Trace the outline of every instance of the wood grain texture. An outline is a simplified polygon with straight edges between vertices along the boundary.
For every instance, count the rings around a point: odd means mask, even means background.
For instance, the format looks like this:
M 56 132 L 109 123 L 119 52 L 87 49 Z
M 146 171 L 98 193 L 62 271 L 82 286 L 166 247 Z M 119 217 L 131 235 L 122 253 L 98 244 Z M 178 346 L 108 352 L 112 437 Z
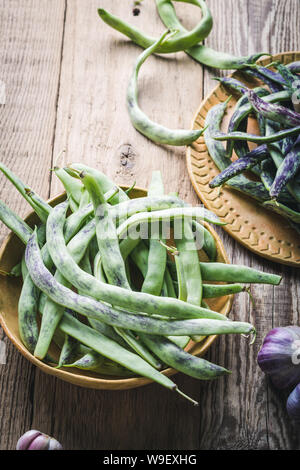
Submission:
M 9 90 L 10 102 L 1 108 L 1 159 L 44 196 L 56 194 L 61 189 L 53 177 L 49 183 L 49 169 L 61 149 L 67 149 L 63 161 L 81 161 L 100 168 L 120 183 L 128 184 L 135 180 L 139 186 L 147 186 L 153 169 L 161 169 L 167 191 L 179 189 L 181 197 L 192 203 L 198 202 L 189 180 L 185 164 L 185 149 L 156 146 L 132 129 L 125 108 L 125 95 L 132 64 L 140 49 L 101 22 L 97 15 L 98 0 L 65 0 L 11 0 L 1 2 L 0 31 L 1 79 L 14 86 Z M 246 339 L 231 336 L 219 339 L 211 349 L 207 357 L 233 370 L 231 377 L 210 383 L 200 383 L 181 374 L 176 375 L 178 386 L 201 402 L 199 410 L 156 385 L 149 385 L 142 389 L 117 392 L 85 390 L 45 375 L 32 367 L 8 343 L 8 364 L 0 367 L 0 449 L 13 449 L 19 434 L 30 428 L 36 428 L 54 435 L 69 449 L 300 449 L 299 435 L 291 426 L 286 416 L 283 397 L 271 388 L 256 364 L 256 356 L 264 336 L 272 326 L 299 322 L 299 274 L 296 270 L 275 265 L 248 252 L 219 229 L 231 261 L 282 274 L 284 278 L 281 287 L 258 286 L 252 287 L 255 309 L 245 294 L 237 296 L 231 318 L 254 321 L 259 332 L 256 344 L 250 349 Z M 298 29 L 300 14 L 299 0 L 207 0 L 214 17 L 214 27 L 206 43 L 212 47 L 239 55 L 265 49 L 273 53 L 300 48 Z M 216 84 L 210 78 L 220 72 L 205 70 L 182 52 L 166 57 L 151 57 L 142 68 L 139 82 L 141 107 L 154 119 L 171 127 L 189 127 L 193 115 L 201 100 Z M 132 14 L 133 0 L 101 0 L 101 6 L 123 17 L 153 35 L 163 30 L 152 0 L 143 0 L 138 17 Z M 26 208 L 14 192 L 10 192 L 8 183 L 2 182 L 0 196 L 20 213 Z M 195 7 L 176 3 L 176 11 L 189 28 L 196 23 Z

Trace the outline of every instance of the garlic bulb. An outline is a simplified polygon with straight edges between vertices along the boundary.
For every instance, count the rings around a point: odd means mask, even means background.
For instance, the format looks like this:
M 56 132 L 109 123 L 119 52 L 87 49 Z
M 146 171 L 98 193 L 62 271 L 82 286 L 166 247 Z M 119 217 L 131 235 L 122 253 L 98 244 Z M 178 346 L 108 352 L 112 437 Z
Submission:
M 257 360 L 260 367 L 270 378 L 274 385 L 278 388 L 282 389 L 297 385 L 300 381 L 300 327 L 296 326 L 290 326 L 286 327 L 280 327 L 272 329 L 266 336 L 261 349 L 259 352 Z
M 35 430 L 30 430 L 20 437 L 17 443 L 16 449 L 19 450 L 62 450 L 61 444 L 55 439 L 39 431 Z

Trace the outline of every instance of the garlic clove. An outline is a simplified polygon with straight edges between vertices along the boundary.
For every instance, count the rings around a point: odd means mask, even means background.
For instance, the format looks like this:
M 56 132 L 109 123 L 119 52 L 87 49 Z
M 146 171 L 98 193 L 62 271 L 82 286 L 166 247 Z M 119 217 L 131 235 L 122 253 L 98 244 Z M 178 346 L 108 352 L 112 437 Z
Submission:
M 32 442 L 27 449 L 28 450 L 48 450 L 49 445 L 50 437 L 44 434 L 41 434 L 35 438 Z
M 290 418 L 294 420 L 299 423 L 300 423 L 300 382 L 294 389 L 289 396 L 287 402 L 287 411 Z
M 61 444 L 55 439 L 39 431 L 35 430 L 30 430 L 25 433 L 18 441 L 16 448 L 18 450 L 62 450 Z
M 33 441 L 35 439 L 41 434 L 40 431 L 35 430 L 31 430 L 29 431 L 28 431 L 20 437 L 18 441 L 16 446 L 16 450 L 27 450 L 30 445 Z

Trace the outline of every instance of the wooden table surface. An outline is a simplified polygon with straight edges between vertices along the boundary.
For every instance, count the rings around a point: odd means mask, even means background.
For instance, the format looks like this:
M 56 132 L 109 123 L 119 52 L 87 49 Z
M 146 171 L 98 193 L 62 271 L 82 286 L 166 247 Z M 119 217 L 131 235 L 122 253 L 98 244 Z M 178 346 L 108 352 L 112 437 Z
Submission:
M 131 125 L 125 108 L 125 93 L 133 62 L 140 52 L 139 48 L 100 21 L 97 14 L 97 7 L 104 7 L 155 36 L 163 30 L 152 0 L 143 0 L 138 17 L 133 15 L 133 0 L 3 0 L 0 5 L 0 78 L 6 85 L 6 105 L 0 105 L 1 139 L 1 160 L 46 199 L 62 189 L 50 170 L 62 149 L 67 150 L 63 162 L 80 161 L 99 168 L 119 183 L 130 184 L 135 180 L 139 186 L 148 186 L 152 170 L 161 170 L 167 191 L 179 191 L 181 197 L 192 204 L 198 202 L 187 173 L 184 148 L 157 146 L 136 132 Z M 35 428 L 55 436 L 68 449 L 300 449 L 300 436 L 285 415 L 285 394 L 280 394 L 271 387 L 257 365 L 256 358 L 264 336 L 274 326 L 299 323 L 299 271 L 263 260 L 249 252 L 220 230 L 230 261 L 283 275 L 280 287 L 256 286 L 251 289 L 255 302 L 254 308 L 246 294 L 237 295 L 230 318 L 254 322 L 258 331 L 257 341 L 252 348 L 243 337 L 226 336 L 216 341 L 206 357 L 231 369 L 232 376 L 206 384 L 178 373 L 175 379 L 181 388 L 200 402 L 200 407 L 196 408 L 156 384 L 129 391 L 100 391 L 86 390 L 63 382 L 41 372 L 20 355 L 0 330 L 0 339 L 7 344 L 7 363 L 0 366 L 0 449 L 13 449 L 19 436 L 28 429 Z M 290 50 L 300 50 L 300 0 L 206 0 L 214 16 L 214 27 L 205 44 L 217 49 L 241 55 L 263 50 L 274 53 Z M 212 79 L 219 71 L 205 69 L 183 53 L 150 58 L 141 71 L 139 85 L 141 107 L 154 119 L 167 126 L 189 128 L 194 113 L 203 98 L 216 85 Z M 22 216 L 29 210 L 26 204 L 7 181 L 1 176 L 0 197 Z M 195 6 L 176 4 L 177 12 L 188 28 L 194 25 L 200 16 Z M 1 224 L 1 242 L 8 232 Z

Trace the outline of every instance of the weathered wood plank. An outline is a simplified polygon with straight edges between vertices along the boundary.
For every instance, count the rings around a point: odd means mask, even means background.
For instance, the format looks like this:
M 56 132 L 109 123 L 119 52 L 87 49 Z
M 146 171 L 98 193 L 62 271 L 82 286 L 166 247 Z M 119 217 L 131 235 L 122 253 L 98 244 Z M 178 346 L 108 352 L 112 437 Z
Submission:
M 17 0 L 1 1 L 0 12 L 0 47 L 1 79 L 6 85 L 6 105 L 0 105 L 1 146 L 0 157 L 3 162 L 33 188 L 46 198 L 49 194 L 49 171 L 52 159 L 52 147 L 56 115 L 56 104 L 61 57 L 61 50 L 64 19 L 64 2 L 60 0 L 49 2 L 45 0 L 38 1 L 34 0 L 23 1 Z M 17 352 L 7 340 L 7 364 L 0 366 L 0 391 L 1 395 L 0 418 L 0 449 L 11 449 L 15 448 L 17 437 L 31 427 L 34 396 L 33 391 L 36 369 Z M 1 173 L 0 178 L 1 183 L 0 196 L 12 209 L 22 215 L 29 210 L 26 204 Z M 7 232 L 1 224 L 0 233 L 1 242 Z

